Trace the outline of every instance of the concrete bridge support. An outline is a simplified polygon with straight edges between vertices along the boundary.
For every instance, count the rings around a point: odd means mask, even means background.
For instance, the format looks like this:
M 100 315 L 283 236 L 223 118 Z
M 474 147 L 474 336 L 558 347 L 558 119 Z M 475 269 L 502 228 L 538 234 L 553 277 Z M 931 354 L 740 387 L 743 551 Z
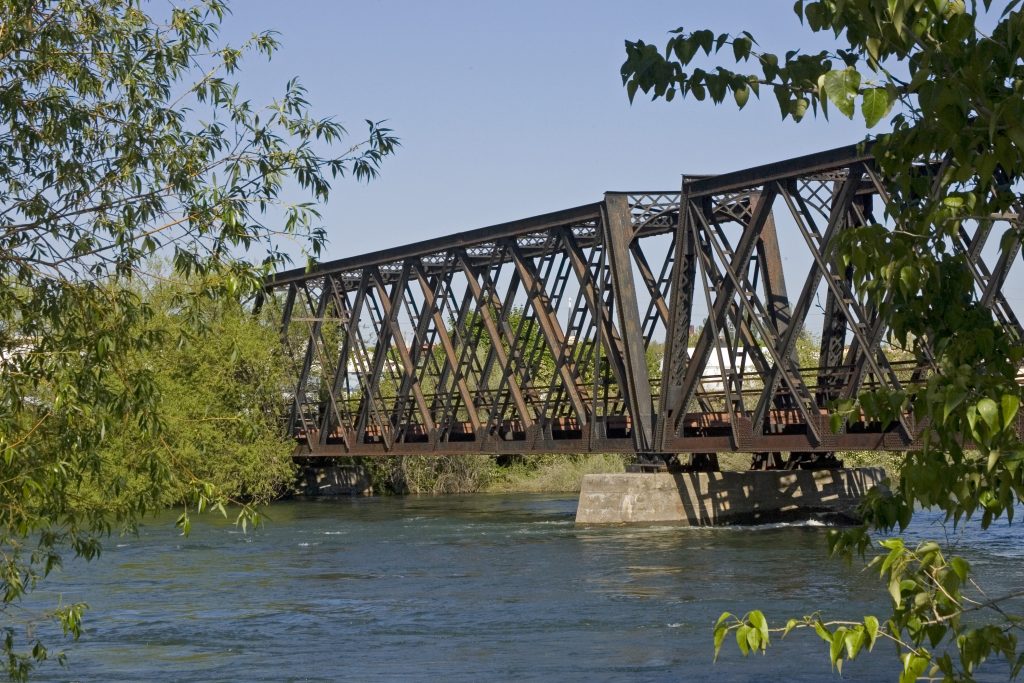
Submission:
M 866 492 L 886 478 L 882 468 L 859 469 L 657 473 L 595 474 L 585 476 L 582 483 L 576 519 L 577 524 L 670 523 L 688 526 L 711 526 L 816 520 L 839 523 L 857 521 L 856 507 Z

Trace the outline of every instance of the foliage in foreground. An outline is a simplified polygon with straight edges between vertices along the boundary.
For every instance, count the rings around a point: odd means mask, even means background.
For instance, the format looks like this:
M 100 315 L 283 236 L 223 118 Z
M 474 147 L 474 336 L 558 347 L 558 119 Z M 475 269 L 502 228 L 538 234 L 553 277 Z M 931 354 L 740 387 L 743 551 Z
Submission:
M 173 7 L 135 0 L 0 0 L 0 315 L 0 665 L 12 679 L 26 679 L 35 663 L 50 656 L 33 624 L 23 625 L 16 603 L 69 554 L 91 560 L 100 553 L 105 535 L 127 528 L 164 502 L 167 490 L 183 483 L 201 507 L 225 500 L 214 484 L 189 474 L 151 448 L 123 449 L 124 459 L 111 471 L 110 449 L 118 448 L 113 435 L 137 433 L 151 442 L 162 437 L 159 370 L 136 362 L 165 343 L 153 306 L 140 295 L 140 276 L 155 253 L 171 260 L 176 277 L 213 277 L 208 287 L 182 303 L 178 320 L 187 327 L 199 324 L 207 300 L 243 296 L 258 286 L 262 275 L 285 261 L 276 244 L 280 237 L 292 238 L 314 258 L 325 239 L 313 202 L 326 201 L 335 177 L 371 178 L 398 143 L 388 130 L 370 122 L 368 136 L 352 146 L 339 122 L 312 117 L 300 83 L 289 82 L 281 98 L 262 107 L 242 99 L 232 79 L 246 53 L 272 54 L 277 45 L 272 33 L 257 34 L 240 47 L 221 46 L 217 33 L 228 9 L 224 0 L 202 0 Z M 122 478 L 133 494 L 89 498 L 88 485 Z M 81 605 L 56 611 L 66 635 L 80 634 Z M 259 247 L 256 267 L 238 256 Z M 285 191 L 303 201 L 287 205 L 281 198 Z
M 1017 375 L 1024 351 L 1015 332 L 995 320 L 983 287 L 978 287 L 963 253 L 949 247 L 963 227 L 1008 225 L 999 242 L 1000 258 L 1016 259 L 1021 232 L 1021 179 L 1024 175 L 1024 21 L 1017 0 L 992 8 L 992 1 L 935 0 L 797 0 L 793 10 L 811 31 L 833 34 L 836 48 L 808 55 L 794 49 L 781 55 L 762 50 L 751 33 L 724 34 L 676 29 L 663 50 L 642 41 L 628 42 L 621 76 L 631 99 L 639 91 L 667 100 L 690 98 L 721 103 L 730 95 L 741 109 L 753 94 L 772 93 L 784 118 L 836 111 L 851 119 L 858 111 L 869 128 L 891 115 L 891 129 L 875 138 L 872 150 L 888 196 L 884 224 L 846 231 L 835 257 L 852 270 L 855 289 L 885 320 L 895 346 L 912 349 L 918 362 L 933 364 L 937 372 L 897 393 L 863 393 L 858 401 L 836 405 L 835 422 L 860 412 L 887 423 L 901 410 L 912 410 L 919 421 L 927 420 L 923 449 L 908 454 L 894 495 L 873 494 L 865 503 L 866 525 L 831 537 L 831 549 L 838 555 L 865 554 L 873 544 L 868 530 L 905 528 L 916 506 L 941 509 L 955 524 L 979 517 L 982 528 L 1001 518 L 1012 519 L 1014 507 L 1024 501 L 1024 449 L 1016 429 L 1021 398 Z M 873 560 L 889 592 L 893 613 L 852 622 L 824 621 L 816 614 L 774 630 L 756 609 L 738 619 L 726 613 L 715 628 L 716 651 L 732 631 L 742 652 L 765 649 L 773 632 L 784 634 L 795 627 L 813 627 L 828 644 L 830 659 L 837 667 L 883 638 L 898 644 L 900 681 L 928 678 L 972 681 L 978 666 L 994 654 L 1007 660 L 1014 678 L 1024 665 L 1017 643 L 1023 621 L 1006 611 L 1013 595 L 989 598 L 977 592 L 966 561 L 945 555 L 938 544 L 928 542 L 911 549 L 892 538 L 880 544 L 884 554 Z M 730 53 L 736 68 L 701 62 Z
M 167 472 L 167 479 L 156 501 L 163 506 L 194 503 L 196 481 L 215 488 L 221 497 L 245 504 L 267 503 L 282 494 L 294 481 L 293 442 L 285 437 L 280 425 L 284 400 L 282 390 L 288 383 L 285 361 L 274 321 L 262 320 L 232 297 L 209 299 L 199 294 L 214 281 L 186 283 L 172 280 L 157 280 L 143 294 L 155 314 L 138 333 L 154 334 L 161 342 L 131 359 L 128 377 L 143 371 L 151 373 L 158 396 L 152 418 L 161 425 L 157 434 L 127 424 L 110 435 L 100 451 L 104 461 L 104 480 L 89 480 L 83 487 L 94 505 L 113 499 L 131 501 L 146 493 L 148 478 L 130 470 L 141 456 Z M 200 295 L 202 304 L 188 306 L 190 321 L 183 320 L 182 300 Z

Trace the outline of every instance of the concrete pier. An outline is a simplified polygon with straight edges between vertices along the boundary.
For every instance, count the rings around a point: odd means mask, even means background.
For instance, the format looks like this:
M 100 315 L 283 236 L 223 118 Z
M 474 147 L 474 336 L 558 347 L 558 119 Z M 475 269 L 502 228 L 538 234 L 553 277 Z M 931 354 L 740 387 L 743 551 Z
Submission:
M 667 473 L 590 474 L 583 477 L 576 518 L 576 524 L 658 523 L 675 523 L 688 526 L 708 526 L 738 524 L 751 524 L 818 519 L 825 521 L 856 521 L 856 505 L 866 492 L 886 477 L 882 468 L 859 468 L 855 469 L 821 470 Z

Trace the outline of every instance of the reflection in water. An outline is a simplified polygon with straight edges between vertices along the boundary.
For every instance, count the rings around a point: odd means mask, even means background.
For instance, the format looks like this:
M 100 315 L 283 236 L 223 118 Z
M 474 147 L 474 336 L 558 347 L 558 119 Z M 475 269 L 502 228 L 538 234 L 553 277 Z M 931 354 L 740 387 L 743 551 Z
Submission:
M 72 563 L 47 586 L 47 598 L 90 602 L 86 636 L 70 648 L 71 672 L 46 668 L 41 678 L 95 680 L 372 680 L 535 681 L 824 680 L 835 678 L 817 636 L 799 633 L 773 647 L 769 656 L 744 659 L 729 648 L 715 666 L 711 662 L 711 625 L 722 611 L 743 612 L 756 606 L 777 620 L 800 615 L 812 605 L 837 618 L 856 618 L 886 605 L 875 575 L 826 559 L 825 530 L 819 526 L 699 529 L 673 526 L 621 527 L 576 527 L 574 497 L 477 495 L 436 498 L 414 497 L 283 503 L 270 508 L 266 526 L 248 535 L 214 517 L 196 525 L 189 539 L 178 536 L 170 515 L 145 525 L 138 536 L 112 545 L 97 564 Z M 971 532 L 959 535 L 961 547 L 997 591 L 1021 583 L 1014 569 L 1022 554 L 1012 529 L 986 534 L 984 544 Z M 891 652 L 881 650 L 844 668 L 843 680 L 893 679 Z M 912 534 L 941 537 L 944 532 L 925 515 Z

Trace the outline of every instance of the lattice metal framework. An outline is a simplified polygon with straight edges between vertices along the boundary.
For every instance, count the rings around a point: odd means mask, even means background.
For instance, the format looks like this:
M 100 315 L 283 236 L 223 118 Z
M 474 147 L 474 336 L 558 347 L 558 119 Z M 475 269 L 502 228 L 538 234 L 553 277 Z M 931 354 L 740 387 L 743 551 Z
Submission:
M 842 230 L 876 221 L 886 194 L 869 155 L 849 147 L 715 177 L 684 179 L 681 191 L 607 193 L 602 202 L 396 248 L 279 274 L 268 280 L 262 304 L 280 310 L 282 337 L 295 379 L 287 428 L 310 456 L 562 452 L 701 453 L 734 451 L 823 453 L 841 450 L 903 450 L 914 443 L 916 426 L 909 414 L 890 426 L 853 421 L 839 434 L 829 430 L 828 405 L 870 387 L 898 387 L 933 368 L 916 366 L 882 344 L 887 331 L 875 311 L 856 297 L 832 247 Z M 994 265 L 985 264 L 985 242 L 1009 227 L 1005 217 L 966 228 L 950 246 L 967 254 L 979 296 L 1013 333 L 1024 339 L 1019 320 L 1001 290 L 1020 247 L 1003 250 Z M 803 333 L 818 342 L 813 358 L 799 357 L 797 340 Z M 787 230 L 787 256 L 780 251 L 778 230 Z

